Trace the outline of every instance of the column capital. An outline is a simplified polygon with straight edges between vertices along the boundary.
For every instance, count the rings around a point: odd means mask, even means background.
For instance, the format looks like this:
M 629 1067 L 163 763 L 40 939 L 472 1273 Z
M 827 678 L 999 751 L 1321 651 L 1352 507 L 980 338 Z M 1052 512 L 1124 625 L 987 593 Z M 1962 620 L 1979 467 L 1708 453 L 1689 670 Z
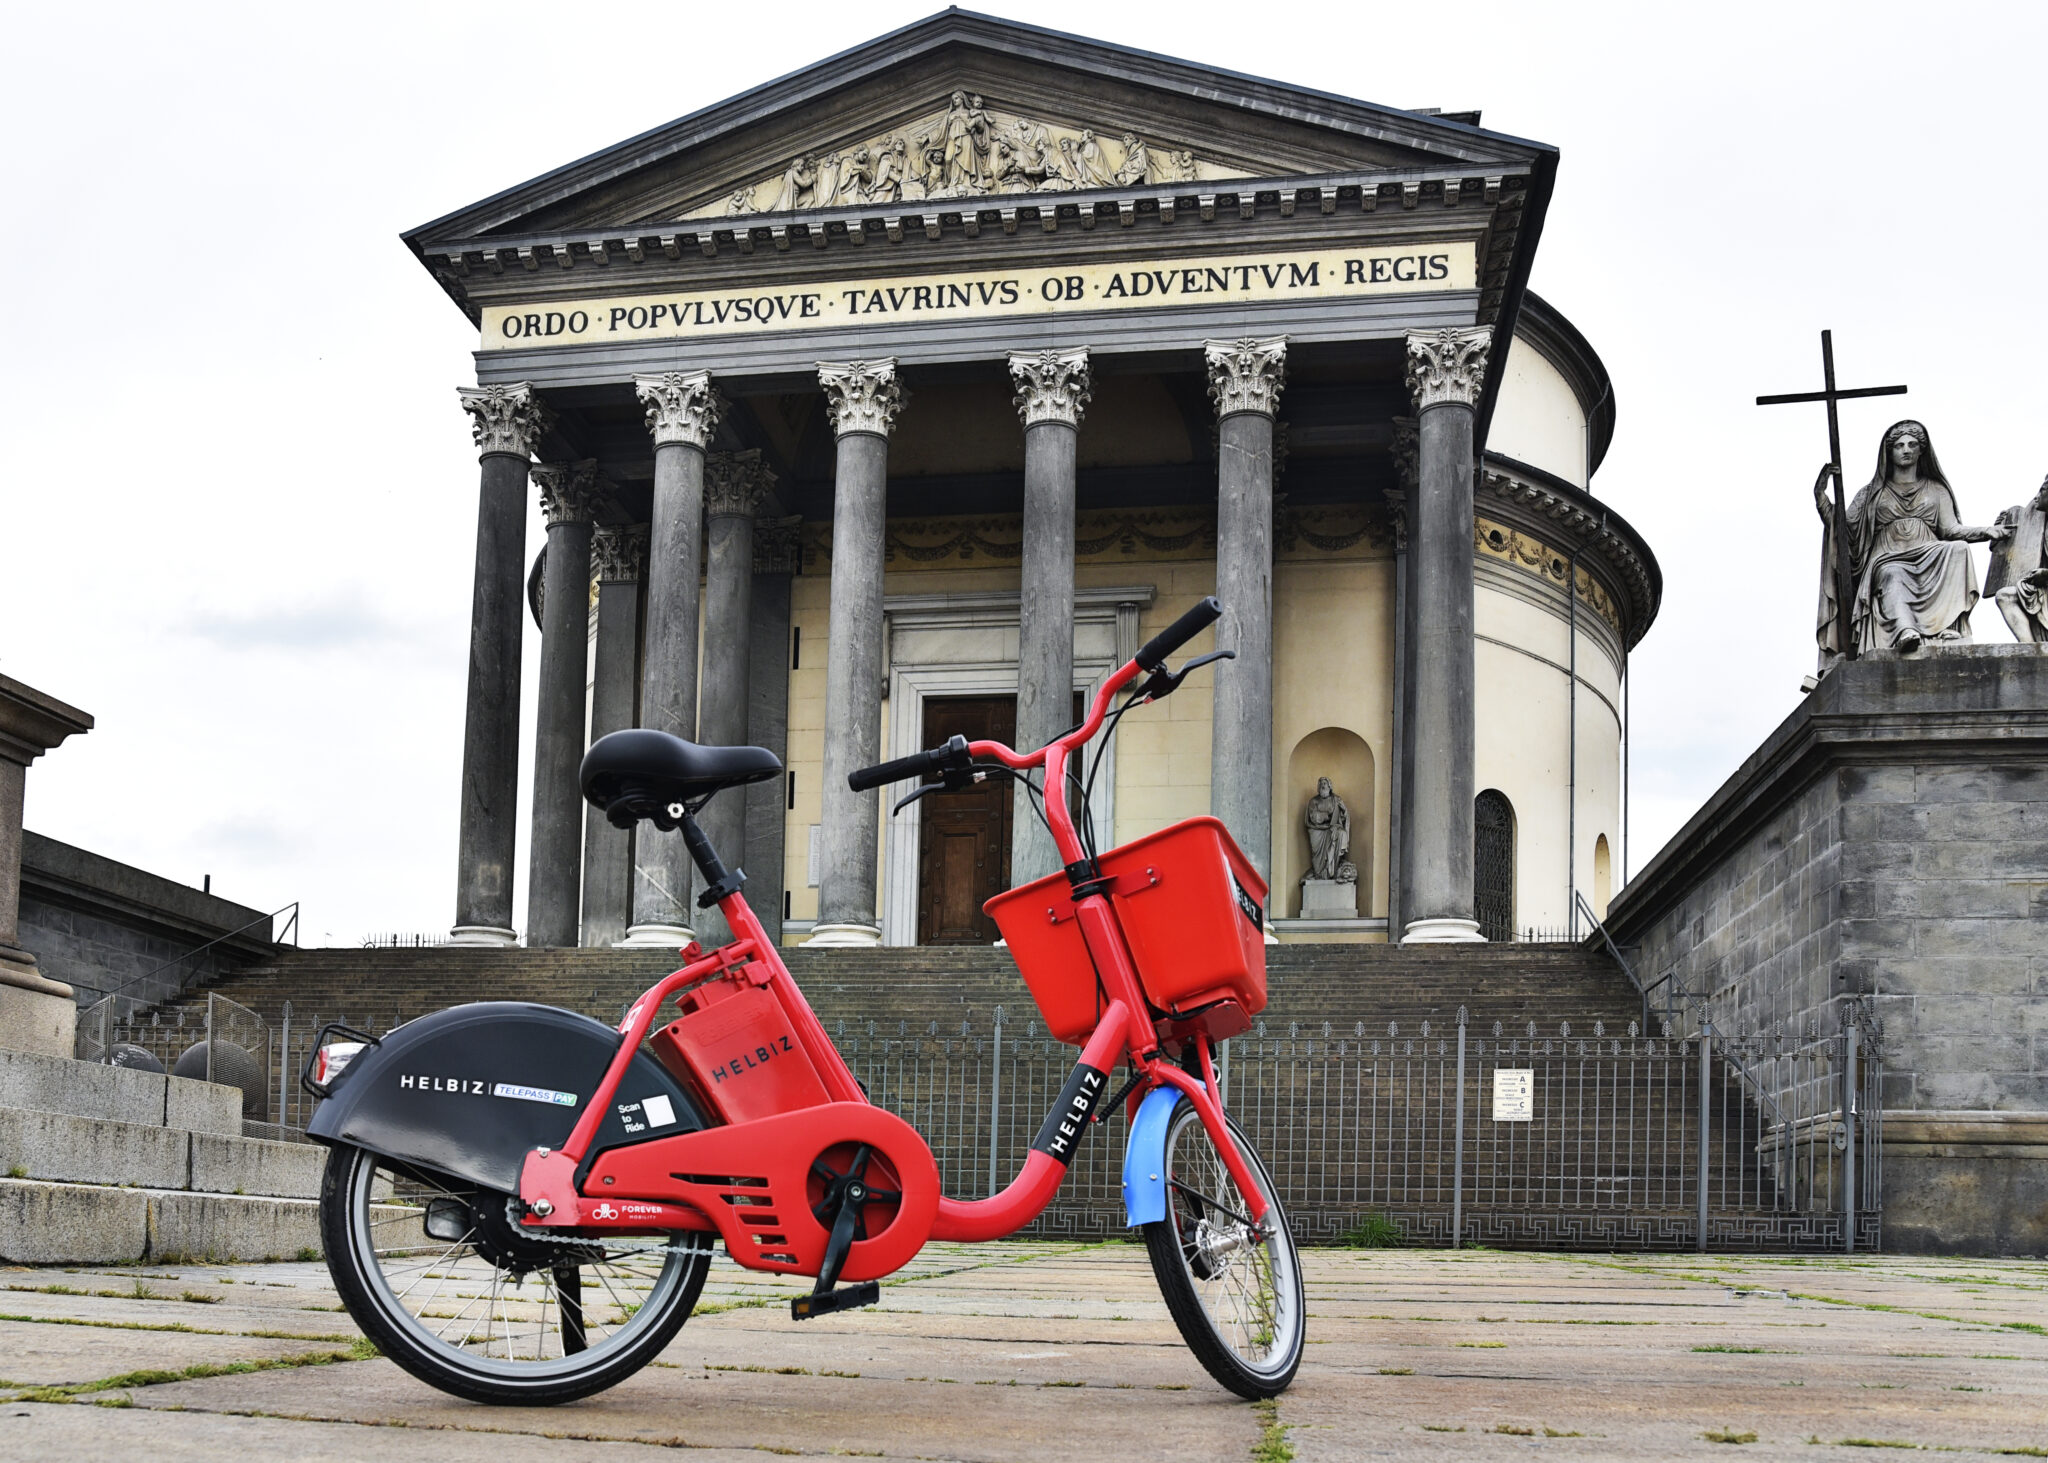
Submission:
M 593 578 L 598 582 L 639 582 L 644 579 L 650 526 L 643 524 L 602 524 L 595 529 L 592 546 Z
M 795 575 L 802 570 L 801 515 L 756 520 L 753 549 L 753 571 L 759 573 Z
M 1407 386 L 1418 412 L 1443 403 L 1475 406 L 1482 389 L 1489 361 L 1492 332 L 1487 326 L 1412 332 L 1406 336 Z
M 1233 341 L 1208 341 L 1204 343 L 1210 394 L 1220 418 L 1239 413 L 1252 413 L 1272 417 L 1285 382 L 1286 336 L 1263 339 L 1243 338 Z
M 456 388 L 463 409 L 470 414 L 472 431 L 479 455 L 508 454 L 524 459 L 532 456 L 540 437 L 551 423 L 554 416 L 528 383 Z
M 593 458 L 569 463 L 537 464 L 531 470 L 532 478 L 538 487 L 547 526 L 590 523 L 605 493 L 597 475 L 597 463 Z
M 1011 352 L 1008 357 L 1008 369 L 1016 391 L 1013 401 L 1026 428 L 1044 422 L 1055 422 L 1077 428 L 1093 393 L 1088 351 L 1085 347 L 1066 350 L 1046 349 L 1033 352 Z
M 886 437 L 892 433 L 895 419 L 909 398 L 898 379 L 895 357 L 869 361 L 819 362 L 817 367 L 820 384 L 826 394 L 828 417 L 837 436 L 864 433 Z
M 656 447 L 678 443 L 704 448 L 715 430 L 726 404 L 723 395 L 717 390 L 708 371 L 636 375 L 632 378 L 636 393 L 645 410 L 645 420 Z
M 775 481 L 775 475 L 765 462 L 759 449 L 747 449 L 739 452 L 713 454 L 707 458 L 704 483 L 706 512 L 709 517 L 732 516 L 752 517 L 758 513 Z

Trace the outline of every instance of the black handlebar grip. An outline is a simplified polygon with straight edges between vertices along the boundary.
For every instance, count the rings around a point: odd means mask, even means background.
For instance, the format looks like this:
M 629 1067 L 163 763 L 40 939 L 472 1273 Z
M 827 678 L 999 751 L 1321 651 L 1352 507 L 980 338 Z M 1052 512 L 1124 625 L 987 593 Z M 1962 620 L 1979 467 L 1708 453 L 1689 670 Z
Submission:
M 964 765 L 968 756 L 968 744 L 964 736 L 957 735 L 941 746 L 856 771 L 848 775 L 848 787 L 857 793 L 928 773 L 943 771 L 954 765 Z
M 1146 671 L 1155 671 L 1171 655 L 1222 616 L 1223 608 L 1216 596 L 1206 597 L 1139 649 L 1134 658 L 1137 664 Z

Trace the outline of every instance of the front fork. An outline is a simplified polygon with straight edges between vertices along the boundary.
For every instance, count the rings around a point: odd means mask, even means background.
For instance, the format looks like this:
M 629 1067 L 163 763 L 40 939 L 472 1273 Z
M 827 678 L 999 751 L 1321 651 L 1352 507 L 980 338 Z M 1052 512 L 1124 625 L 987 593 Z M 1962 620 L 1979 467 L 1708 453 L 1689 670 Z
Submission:
M 1192 1039 L 1196 1042 L 1202 1076 L 1200 1080 L 1172 1063 L 1155 1059 L 1147 1074 L 1159 1082 L 1139 1103 L 1133 1119 L 1125 1157 L 1123 1183 L 1128 1222 L 1132 1227 L 1166 1218 L 1166 1191 L 1169 1178 L 1166 1166 L 1165 1142 L 1168 1122 L 1180 1096 L 1189 1098 L 1244 1200 L 1250 1218 L 1264 1230 L 1269 1210 L 1262 1188 L 1229 1131 L 1222 1106 L 1208 1036 L 1198 1033 Z

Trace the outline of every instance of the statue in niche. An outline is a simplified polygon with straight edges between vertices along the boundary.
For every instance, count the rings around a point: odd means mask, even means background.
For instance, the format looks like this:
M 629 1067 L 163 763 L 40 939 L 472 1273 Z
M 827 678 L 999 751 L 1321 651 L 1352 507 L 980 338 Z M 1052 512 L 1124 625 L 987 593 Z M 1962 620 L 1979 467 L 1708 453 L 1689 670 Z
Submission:
M 1304 816 L 1310 851 L 1309 879 L 1355 883 L 1358 877 L 1357 869 L 1349 859 L 1350 843 L 1349 811 L 1346 804 L 1336 795 L 1330 777 L 1318 779 L 1317 794 L 1309 801 Z
M 1848 506 L 1846 518 L 1855 601 L 1848 608 L 1838 605 L 1834 577 L 1837 525 L 1828 488 L 1833 468 L 1824 468 L 1815 486 L 1815 500 L 1825 526 L 1817 637 L 1826 664 L 1851 644 L 1861 651 L 1891 647 L 1910 654 L 1925 645 L 1969 640 L 1969 615 L 1980 597 L 1967 543 L 2002 540 L 2012 534 L 2009 526 L 1977 527 L 1962 524 L 1953 494 L 1939 466 L 1927 429 L 1915 420 L 1897 422 L 1883 434 L 1874 475 Z
M 2032 500 L 2000 512 L 1995 525 L 2008 529 L 2008 535 L 1994 546 L 1985 592 L 1994 598 L 2000 613 L 2020 643 L 2048 644 L 2048 477 L 2044 479 Z

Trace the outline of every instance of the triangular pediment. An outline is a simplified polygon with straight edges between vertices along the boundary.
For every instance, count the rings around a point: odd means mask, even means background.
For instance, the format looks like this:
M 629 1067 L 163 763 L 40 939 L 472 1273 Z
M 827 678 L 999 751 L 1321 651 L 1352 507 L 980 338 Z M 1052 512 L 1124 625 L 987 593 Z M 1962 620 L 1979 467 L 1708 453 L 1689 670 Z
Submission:
M 994 205 L 1022 196 L 1392 171 L 1456 170 L 1487 175 L 1526 173 L 1555 155 L 1552 149 L 1452 119 L 1362 102 L 966 12 L 947 11 L 566 166 L 410 232 L 406 239 L 422 252 L 460 240 L 558 235 L 706 219 L 987 198 Z

